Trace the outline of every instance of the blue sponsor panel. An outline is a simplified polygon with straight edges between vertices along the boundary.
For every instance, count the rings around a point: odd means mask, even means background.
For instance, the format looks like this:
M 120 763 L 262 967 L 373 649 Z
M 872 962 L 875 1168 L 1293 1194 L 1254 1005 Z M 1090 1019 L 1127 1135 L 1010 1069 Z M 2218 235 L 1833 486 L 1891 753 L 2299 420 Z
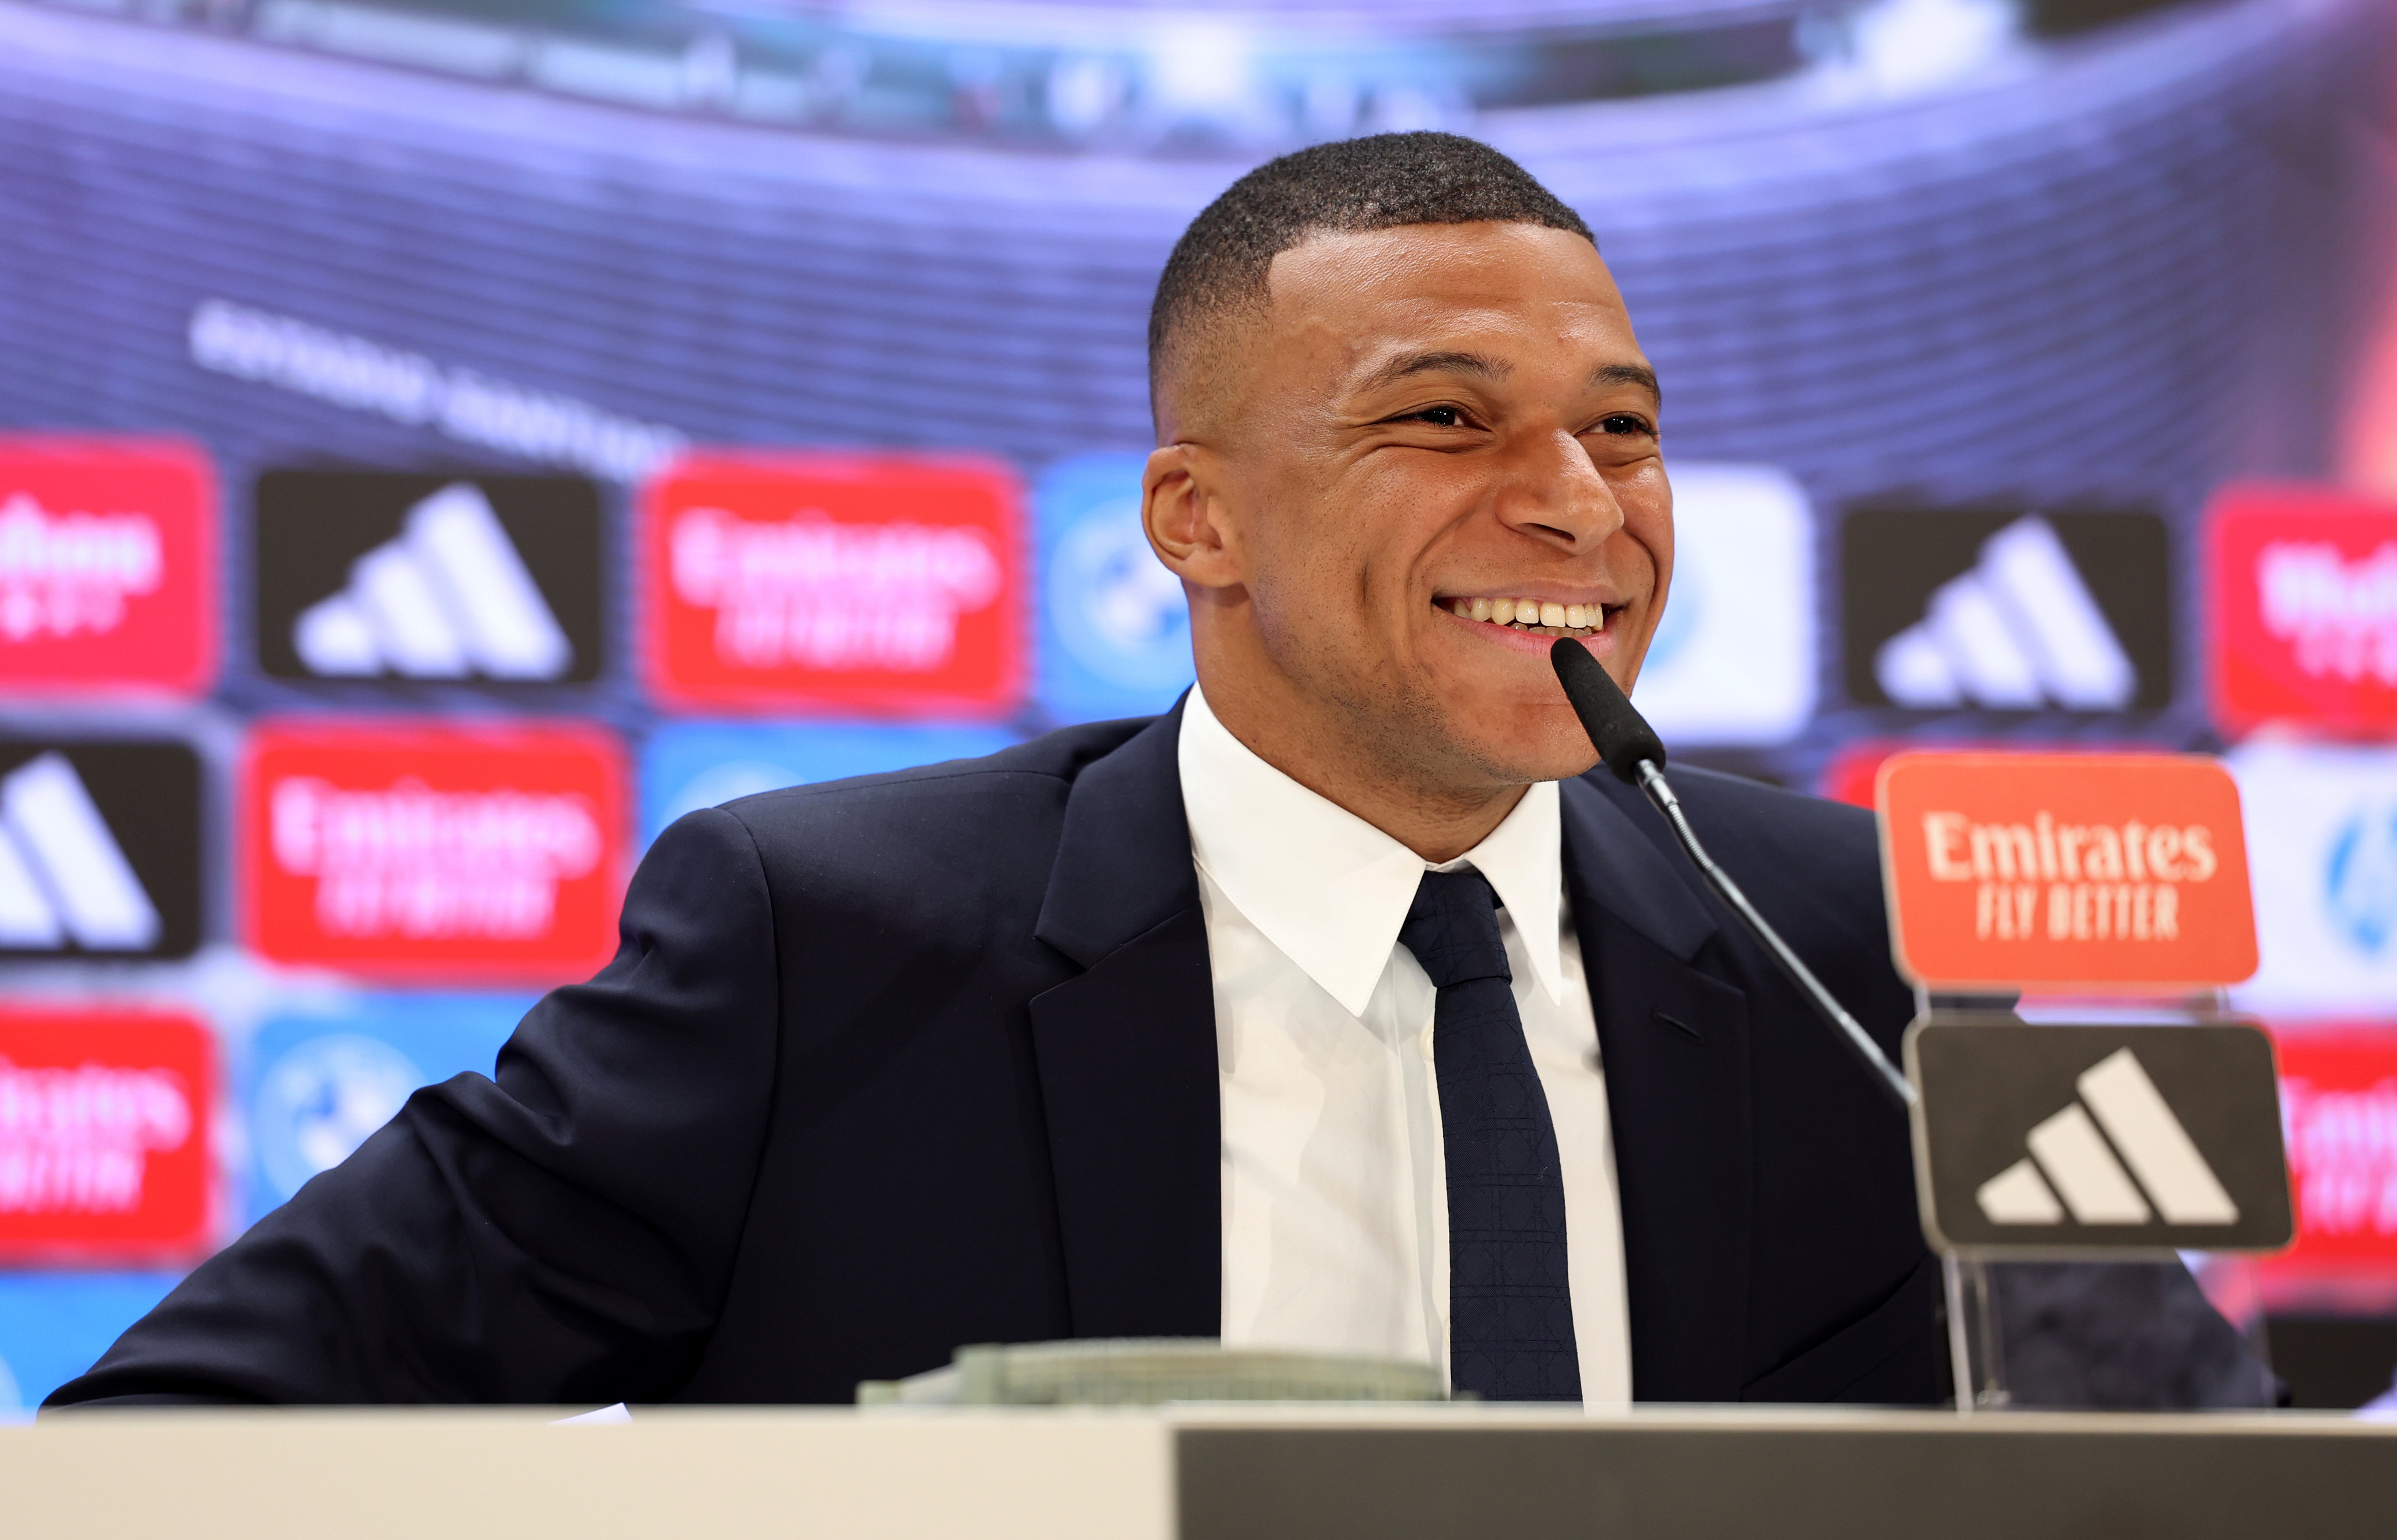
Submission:
M 1159 563 L 1146 542 L 1140 519 L 1143 454 L 1112 453 L 1072 457 L 1053 464 L 1035 486 L 1034 502 L 1038 562 L 1038 697 L 1062 721 L 1088 721 L 1168 711 L 1194 676 L 1187 608 L 1179 581 Z
M 2397 1021 L 2397 746 L 2311 743 L 2260 736 L 2231 752 L 2227 762 L 2240 783 L 2261 963 L 2254 978 L 2232 991 L 2235 1002 L 2279 1023 L 2324 1018 L 2365 1022 Z
M 1633 692 L 1641 713 L 1669 743 L 1768 744 L 1788 741 L 1805 728 L 1815 706 L 1814 529 L 1807 499 L 1795 479 L 1774 467 L 1675 461 L 1668 466 L 1674 493 L 1675 561 L 1666 607 Z
M 640 801 L 644 845 L 684 814 L 765 791 L 997 753 L 1019 741 L 1016 734 L 1002 727 L 980 724 L 783 724 L 678 723 L 653 732 L 642 755 Z
M 249 1130 L 245 1209 L 252 1221 L 288 1199 L 307 1180 L 339 1163 L 394 1116 L 414 1090 L 466 1071 L 490 1075 L 500 1048 L 535 1000 L 529 996 L 430 995 L 369 997 L 348 1011 L 276 1016 L 259 1028 L 243 1064 L 238 1102 Z
M 175 1271 L 120 1273 L 41 1272 L 0 1274 L 0 1422 L 26 1418 L 54 1389 L 87 1371 L 127 1328 L 158 1303 L 183 1275 Z

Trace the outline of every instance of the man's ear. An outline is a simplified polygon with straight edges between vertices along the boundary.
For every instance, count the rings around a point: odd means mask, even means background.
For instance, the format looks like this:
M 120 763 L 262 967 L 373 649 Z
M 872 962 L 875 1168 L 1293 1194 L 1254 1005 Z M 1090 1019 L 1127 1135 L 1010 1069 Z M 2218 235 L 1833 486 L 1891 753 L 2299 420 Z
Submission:
M 1220 489 L 1221 467 L 1212 451 L 1199 445 L 1183 442 L 1158 449 L 1149 455 L 1143 476 L 1143 519 L 1146 538 L 1163 564 L 1184 581 L 1202 588 L 1222 589 L 1243 582 L 1238 531 L 1229 525 Z

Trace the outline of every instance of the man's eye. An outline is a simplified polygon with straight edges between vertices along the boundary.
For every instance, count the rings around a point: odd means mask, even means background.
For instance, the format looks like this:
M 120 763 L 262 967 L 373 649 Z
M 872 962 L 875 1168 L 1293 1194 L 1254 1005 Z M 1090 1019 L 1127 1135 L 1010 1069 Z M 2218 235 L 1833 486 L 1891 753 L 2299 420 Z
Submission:
M 1412 414 L 1413 419 L 1441 427 L 1453 427 L 1462 425 L 1464 419 L 1462 411 L 1453 406 L 1435 406 Z
M 1613 414 L 1601 420 L 1598 426 L 1600 432 L 1614 435 L 1650 434 L 1653 430 L 1644 419 L 1631 414 Z

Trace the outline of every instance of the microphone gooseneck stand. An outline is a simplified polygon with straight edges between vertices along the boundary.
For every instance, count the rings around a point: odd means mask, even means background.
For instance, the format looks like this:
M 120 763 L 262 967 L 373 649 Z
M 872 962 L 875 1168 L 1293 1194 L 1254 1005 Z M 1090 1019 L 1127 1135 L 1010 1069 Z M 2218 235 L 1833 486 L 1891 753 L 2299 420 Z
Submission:
M 1575 639 L 1560 636 L 1551 649 L 1551 662 L 1569 701 L 1606 766 L 1619 779 L 1641 791 L 1661 812 L 1686 854 L 1710 887 L 1735 914 L 1821 1018 L 1840 1034 L 1860 1063 L 1901 1109 L 1910 1108 L 1919 1098 L 1915 1088 L 1857 1021 L 1839 1002 L 1754 906 L 1734 880 L 1706 851 L 1662 770 L 1667 757 L 1660 740 L 1594 657 Z

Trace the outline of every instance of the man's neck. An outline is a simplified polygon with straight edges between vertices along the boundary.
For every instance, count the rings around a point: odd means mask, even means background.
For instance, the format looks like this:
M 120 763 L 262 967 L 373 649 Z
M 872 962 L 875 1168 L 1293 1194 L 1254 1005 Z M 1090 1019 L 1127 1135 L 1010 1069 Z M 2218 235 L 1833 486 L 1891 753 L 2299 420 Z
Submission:
M 1225 730 L 1258 757 L 1296 782 L 1385 833 L 1434 864 L 1453 860 L 1476 847 L 1512 811 L 1528 788 L 1523 783 L 1468 788 L 1432 784 L 1346 733 L 1306 721 L 1232 682 L 1220 680 L 1204 688 L 1207 705 Z

